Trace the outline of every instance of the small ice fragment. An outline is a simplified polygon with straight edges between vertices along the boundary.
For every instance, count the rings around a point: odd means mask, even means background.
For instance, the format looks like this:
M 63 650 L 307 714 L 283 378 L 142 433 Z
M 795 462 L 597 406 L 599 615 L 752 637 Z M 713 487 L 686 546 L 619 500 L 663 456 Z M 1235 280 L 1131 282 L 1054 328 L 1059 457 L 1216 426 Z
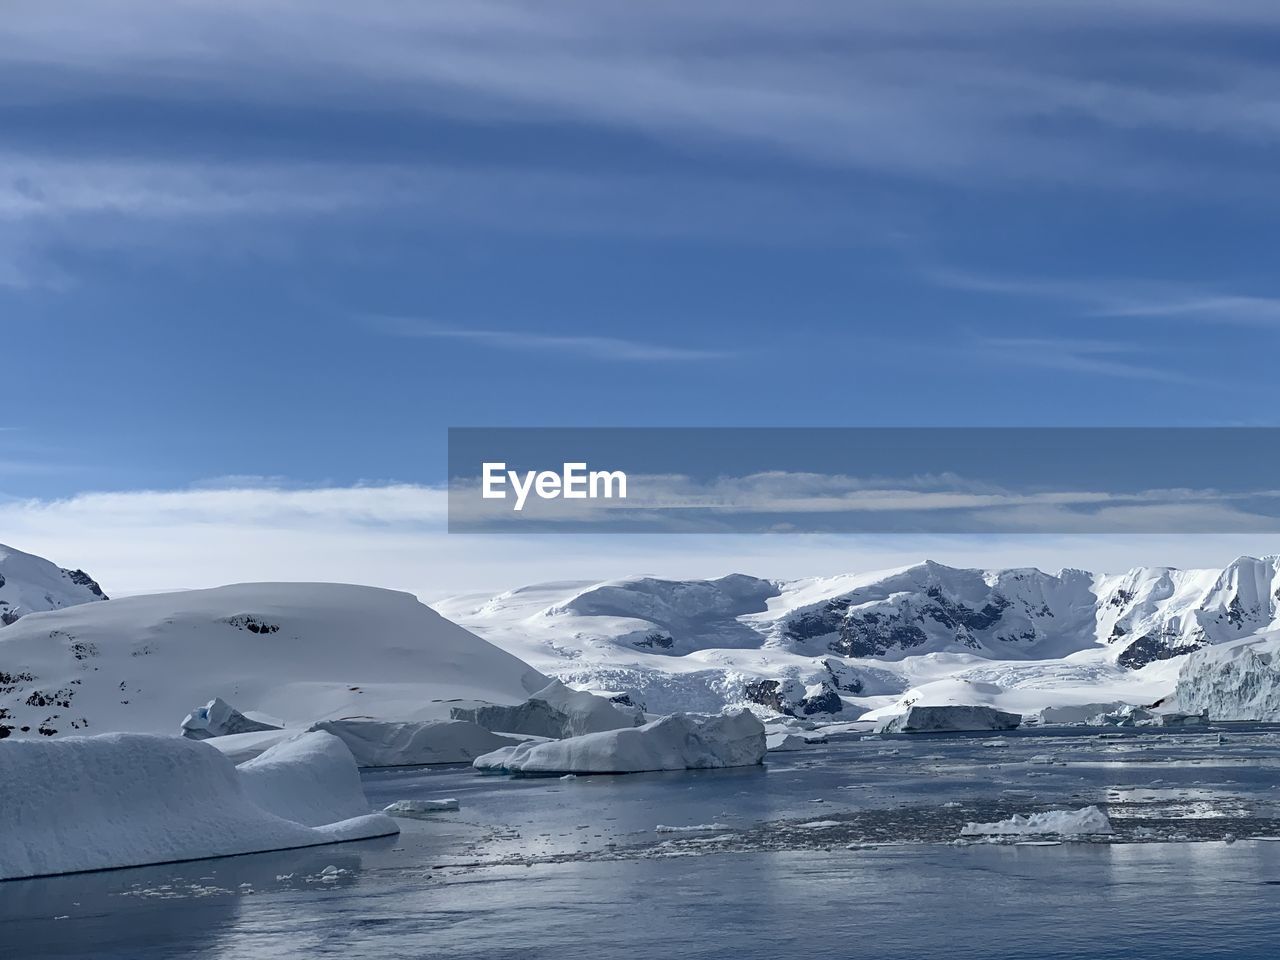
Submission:
M 968 823 L 961 831 L 961 836 L 976 836 L 993 835 L 1000 836 L 1023 835 L 1101 835 L 1113 833 L 1109 818 L 1096 806 L 1090 806 L 1076 811 L 1051 811 L 1024 816 L 1016 815 L 1007 819 L 991 823 Z
M 383 812 L 393 817 L 410 818 L 422 818 L 432 813 L 449 812 L 460 810 L 460 802 L 455 798 L 440 798 L 442 799 L 424 800 L 406 799 L 396 801 L 384 808 Z

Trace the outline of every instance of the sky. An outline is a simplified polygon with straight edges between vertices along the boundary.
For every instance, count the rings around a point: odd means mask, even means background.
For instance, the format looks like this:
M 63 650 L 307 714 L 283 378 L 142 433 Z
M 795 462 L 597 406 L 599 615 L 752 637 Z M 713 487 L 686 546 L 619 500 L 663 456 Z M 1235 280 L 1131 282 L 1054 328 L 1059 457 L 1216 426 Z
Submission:
M 941 559 L 1026 564 L 1219 563 L 1236 552 L 1276 552 L 1262 539 L 1134 542 L 793 540 L 477 539 L 444 535 L 437 502 L 450 426 L 1272 425 L 1280 290 L 1272 252 L 1280 248 L 1280 8 L 1261 0 L 941 0 L 626 2 L 336 2 L 332 0 L 8 0 L 0 35 L 0 541 L 87 569 L 124 592 L 266 577 L 362 580 L 435 593 L 544 579 L 642 572 L 718 575 L 746 561 L 761 575 L 885 567 L 928 547 Z

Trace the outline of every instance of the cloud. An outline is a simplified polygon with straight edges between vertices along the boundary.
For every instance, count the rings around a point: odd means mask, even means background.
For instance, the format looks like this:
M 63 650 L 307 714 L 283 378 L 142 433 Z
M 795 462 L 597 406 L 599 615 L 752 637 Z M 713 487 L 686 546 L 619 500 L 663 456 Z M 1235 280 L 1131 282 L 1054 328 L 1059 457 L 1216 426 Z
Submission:
M 527 498 L 520 513 L 513 510 L 513 498 L 481 499 L 479 477 L 455 477 L 449 508 L 450 528 L 457 531 L 567 530 L 613 532 L 687 532 L 760 533 L 776 530 L 824 533 L 905 533 L 915 531 L 967 533 L 1038 531 L 1062 533 L 1132 532 L 1137 533 L 1280 530 L 1280 489 L 1238 491 L 1180 488 L 1128 490 L 1006 487 L 949 474 L 898 478 L 776 471 L 739 476 L 721 476 L 705 479 L 676 474 L 656 475 L 628 473 L 626 498 L 552 499 Z
M 455 340 L 501 350 L 518 352 L 539 351 L 573 355 L 602 360 L 630 362 L 676 362 L 718 360 L 733 356 L 731 352 L 651 343 L 619 338 L 588 335 L 562 335 L 521 331 L 507 331 L 447 326 L 429 322 L 397 317 L 370 317 L 370 324 L 386 334 L 409 338 Z
M 92 573 L 111 595 L 200 587 L 236 582 L 298 580 L 363 583 L 410 591 L 428 600 L 465 592 L 493 593 L 534 582 L 580 579 L 598 580 L 643 573 L 676 578 L 720 576 L 734 571 L 782 579 L 894 568 L 928 558 L 959 566 L 1079 568 L 1114 572 L 1140 565 L 1219 567 L 1240 555 L 1274 552 L 1274 535 L 992 536 L 827 536 L 569 535 L 528 537 L 501 535 L 468 536 L 444 533 L 445 492 L 438 488 L 394 485 L 300 490 L 259 487 L 213 490 L 166 490 L 84 494 L 65 499 L 0 502 L 0 528 L 4 543 Z
M 1205 385 L 1207 379 L 1126 358 L 1139 357 L 1150 359 L 1153 352 L 1150 347 L 1108 340 L 1062 337 L 975 337 L 967 349 L 988 359 L 1017 366 L 1044 368 L 1116 379 L 1144 380 L 1187 385 Z
M 680 148 L 745 149 L 805 163 L 996 186 L 1007 181 L 1104 183 L 1115 187 L 1169 189 L 1199 167 L 1192 151 L 1170 150 L 1158 135 L 1178 135 L 1214 148 L 1221 137 L 1243 146 L 1280 139 L 1276 70 L 1251 41 L 1280 24 L 1276 11 L 1254 0 L 1111 4 L 1093 0 L 1050 0 L 1030 5 L 1000 0 L 848 3 L 808 0 L 786 5 L 752 3 L 489 2 L 478 0 L 432 3 L 269 0 L 103 3 L 67 0 L 52 7 L 28 0 L 10 5 L 0 26 L 0 41 L 24 76 L 0 100 L 58 103 L 70 89 L 162 100 L 208 99 L 323 110 L 363 106 L 415 115 L 453 116 L 498 123 L 519 119 L 592 126 L 671 143 Z M 1233 50 L 1202 42 L 1207 30 L 1241 41 Z
M 940 287 L 978 293 L 1058 302 L 1089 316 L 1101 318 L 1141 318 L 1204 321 L 1245 326 L 1274 326 L 1280 324 L 1280 297 L 1229 294 L 1182 285 L 1148 281 L 1083 280 L 996 276 L 951 269 L 925 270 L 925 276 Z

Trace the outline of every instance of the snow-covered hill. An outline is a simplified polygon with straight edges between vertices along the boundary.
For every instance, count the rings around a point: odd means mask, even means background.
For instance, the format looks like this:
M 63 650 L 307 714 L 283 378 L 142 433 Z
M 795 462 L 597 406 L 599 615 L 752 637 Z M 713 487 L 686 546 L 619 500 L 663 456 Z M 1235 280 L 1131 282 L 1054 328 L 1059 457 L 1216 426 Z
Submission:
M 409 594 L 362 586 L 304 583 L 260 583 L 113 600 L 29 615 L 0 631 L 0 737 L 31 737 L 112 731 L 176 733 L 184 717 L 197 706 L 219 696 L 241 710 L 268 716 L 291 728 L 331 717 L 373 717 L 400 720 L 448 718 L 451 699 L 517 703 L 550 681 L 525 663 L 445 619 Z
M 1119 575 L 1098 575 L 1074 569 L 1051 574 L 1033 568 L 985 571 L 927 562 L 891 571 L 794 581 L 772 581 L 737 575 L 709 581 L 669 581 L 644 576 L 600 583 L 566 582 L 530 586 L 492 597 L 458 597 L 436 604 L 438 610 L 546 672 L 569 682 L 611 689 L 637 688 L 653 710 L 700 709 L 746 700 L 798 713 L 826 712 L 842 699 L 848 707 L 878 708 L 909 688 L 959 676 L 1022 692 L 987 699 L 1010 708 L 1097 701 L 1100 688 L 1111 698 L 1155 699 L 1170 691 L 1182 655 L 1280 625 L 1280 557 L 1241 558 L 1220 571 L 1141 568 Z
M 0 627 L 10 625 L 26 614 L 63 608 L 107 598 L 97 583 L 82 570 L 62 568 L 47 560 L 0 544 Z

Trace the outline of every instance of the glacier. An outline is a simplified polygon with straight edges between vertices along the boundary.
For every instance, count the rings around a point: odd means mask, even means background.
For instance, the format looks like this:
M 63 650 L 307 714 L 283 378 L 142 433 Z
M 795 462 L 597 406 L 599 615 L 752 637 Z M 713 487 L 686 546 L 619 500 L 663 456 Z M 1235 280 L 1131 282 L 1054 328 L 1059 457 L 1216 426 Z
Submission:
M 1178 674 L 1175 699 L 1181 711 L 1191 714 L 1206 712 L 1210 719 L 1270 721 L 1280 720 L 1280 631 L 1270 631 L 1259 636 L 1201 650 L 1189 656 Z
M 1170 696 L 1186 655 L 1256 634 L 1280 622 L 1280 557 L 1241 557 L 1222 569 L 1137 568 L 1114 576 L 1070 569 L 1051 574 L 1032 568 L 989 570 L 957 568 L 930 561 L 892 570 L 788 581 L 736 575 L 710 580 L 663 580 L 652 576 L 530 585 L 493 596 L 471 595 L 439 601 L 434 608 L 542 672 L 576 687 L 637 690 L 655 714 L 683 710 L 713 712 L 728 706 L 745 705 L 765 715 L 785 713 L 831 720 L 878 714 L 909 690 L 923 691 L 930 705 L 965 702 L 1023 714 L 1100 702 L 1147 706 Z M 958 701 L 937 685 L 956 680 L 999 687 L 1000 692 Z

